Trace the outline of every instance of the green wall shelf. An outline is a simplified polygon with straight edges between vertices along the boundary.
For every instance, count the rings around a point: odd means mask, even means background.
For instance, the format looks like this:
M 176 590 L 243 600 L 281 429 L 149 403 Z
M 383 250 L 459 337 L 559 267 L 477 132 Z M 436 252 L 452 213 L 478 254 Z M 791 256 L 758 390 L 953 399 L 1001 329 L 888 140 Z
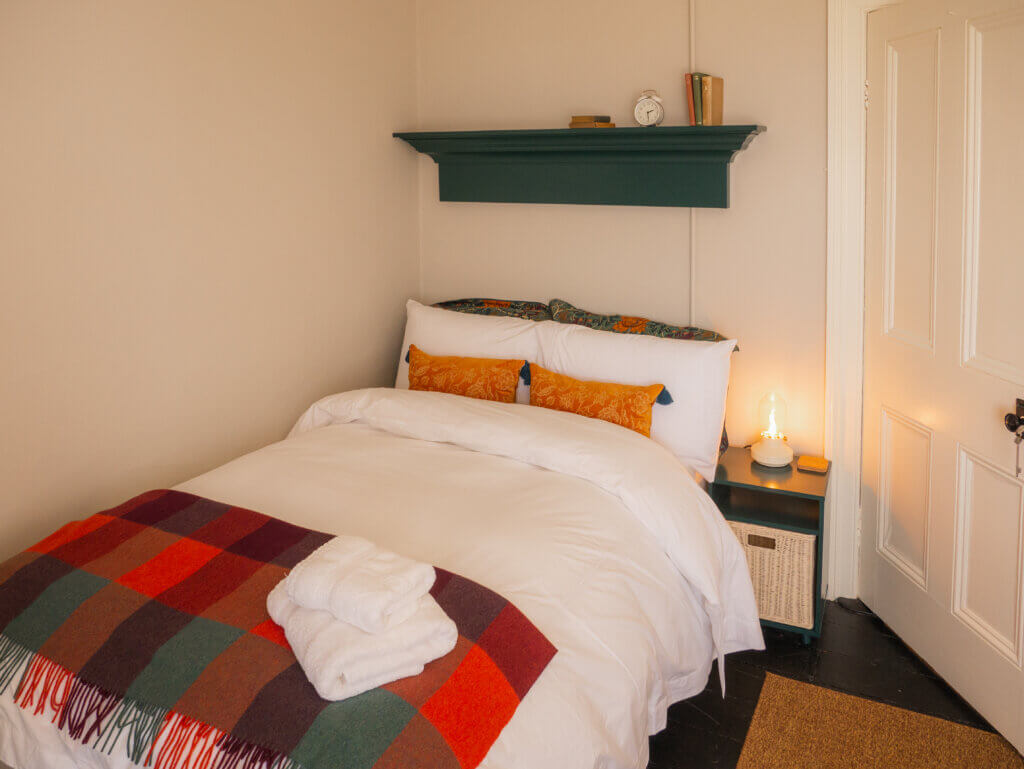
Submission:
M 730 125 L 726 126 L 676 126 L 575 129 L 401 132 L 393 134 L 438 163 L 440 201 L 703 207 L 729 207 L 729 166 L 735 154 L 766 128 L 758 125 Z

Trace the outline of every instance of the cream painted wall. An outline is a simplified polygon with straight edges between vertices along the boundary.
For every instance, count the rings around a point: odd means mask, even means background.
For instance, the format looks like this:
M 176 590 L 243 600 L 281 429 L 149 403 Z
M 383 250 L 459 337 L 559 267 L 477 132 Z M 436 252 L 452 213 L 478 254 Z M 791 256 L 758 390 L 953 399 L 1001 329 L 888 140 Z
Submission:
M 730 209 L 699 211 L 697 219 L 696 246 L 697 324 L 722 330 L 740 339 L 742 351 L 733 358 L 727 426 L 732 440 L 747 443 L 757 435 L 757 407 L 763 394 L 772 390 L 782 393 L 789 404 L 789 433 L 797 452 L 823 453 L 824 404 L 826 217 L 826 3 L 822 0 L 787 0 L 767 3 L 750 0 L 697 0 L 698 66 L 726 78 L 725 121 L 736 123 L 762 123 L 769 129 L 733 162 Z
M 653 87 L 666 97 L 667 123 L 683 122 L 680 80 L 687 54 L 687 7 L 685 1 L 535 0 L 419 0 L 418 13 L 420 128 L 429 129 L 460 128 L 565 127 L 572 113 L 611 113 L 618 124 L 631 124 L 632 105 L 639 90 Z M 459 296 L 499 295 L 548 300 L 557 296 L 599 311 L 648 312 L 668 321 L 686 322 L 688 310 L 688 261 L 689 219 L 685 209 L 454 203 L 438 203 L 436 166 L 424 157 L 421 161 L 421 246 L 423 297 L 428 301 Z
M 608 111 L 627 126 L 637 90 L 656 87 L 666 98 L 667 123 L 683 123 L 680 75 L 689 68 L 686 1 L 398 0 L 281 3 L 189 2 L 140 4 L 116 0 L 108 3 L 0 3 L 0 529 L 0 558 L 72 517 L 100 509 L 144 488 L 169 485 L 281 436 L 309 401 L 329 391 L 391 381 L 405 298 L 500 295 L 547 300 L 558 295 L 594 310 L 643 313 L 677 323 L 689 319 L 690 213 L 684 209 L 438 203 L 435 166 L 389 137 L 394 128 L 560 127 L 571 112 Z M 726 121 L 765 123 L 769 129 L 733 165 L 732 209 L 696 212 L 697 322 L 739 337 L 727 423 L 735 443 L 753 437 L 757 401 L 767 389 L 779 389 L 790 402 L 790 432 L 798 450 L 821 452 L 824 299 L 825 5 L 821 0 L 697 0 L 697 67 L 726 77 Z
M 405 298 L 417 292 L 417 161 L 389 136 L 392 129 L 415 123 L 415 0 L 303 0 L 299 2 L 43 2 L 0 2 L 0 559 L 73 517 L 91 513 L 146 488 L 170 485 L 282 436 L 304 407 L 326 392 L 391 381 Z
M 768 128 L 732 165 L 732 208 L 696 212 L 696 323 L 739 338 L 742 350 L 734 359 L 727 424 L 733 443 L 747 443 L 757 434 L 757 403 L 766 391 L 778 389 L 789 401 L 791 438 L 797 451 L 820 453 L 823 449 L 825 230 L 826 4 L 821 0 L 789 0 L 767 3 L 750 0 L 696 0 L 696 69 L 725 76 L 725 122 L 765 124 Z M 631 106 L 640 89 L 656 88 L 666 100 L 667 124 L 684 123 L 681 77 L 689 68 L 687 1 L 641 0 L 632 3 L 586 0 L 516 0 L 422 0 L 418 1 L 419 128 L 563 127 L 573 112 L 609 112 L 619 125 L 632 125 Z M 547 300 L 557 296 L 596 311 L 646 314 L 675 323 L 689 320 L 689 213 L 686 209 L 439 203 L 435 164 L 420 159 L 421 281 L 424 300 L 486 295 Z

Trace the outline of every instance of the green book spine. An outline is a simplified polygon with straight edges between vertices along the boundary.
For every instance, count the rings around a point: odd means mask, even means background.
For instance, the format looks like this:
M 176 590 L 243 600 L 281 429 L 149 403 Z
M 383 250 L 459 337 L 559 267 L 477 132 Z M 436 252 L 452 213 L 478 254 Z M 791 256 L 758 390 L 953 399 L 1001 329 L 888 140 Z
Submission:
M 695 125 L 699 126 L 704 125 L 703 119 L 702 102 L 702 79 L 707 76 L 706 73 L 693 73 L 692 77 L 694 97 Z

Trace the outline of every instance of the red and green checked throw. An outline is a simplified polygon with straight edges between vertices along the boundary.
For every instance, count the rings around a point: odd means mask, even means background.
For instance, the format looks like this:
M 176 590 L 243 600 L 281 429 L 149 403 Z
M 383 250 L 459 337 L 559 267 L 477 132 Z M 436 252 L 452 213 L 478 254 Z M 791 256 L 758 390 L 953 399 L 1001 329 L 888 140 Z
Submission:
M 46 717 L 75 742 L 158 769 L 374 769 L 473 767 L 479 763 L 555 653 L 555 648 L 513 605 L 489 589 L 439 568 L 431 593 L 459 628 L 456 650 L 427 666 L 423 673 L 336 703 L 319 698 L 303 673 L 282 632 L 266 613 L 266 595 L 288 570 L 331 537 L 266 516 L 181 492 L 163 490 L 144 493 L 121 506 L 68 525 L 0 566 L 0 692 L 37 717 Z

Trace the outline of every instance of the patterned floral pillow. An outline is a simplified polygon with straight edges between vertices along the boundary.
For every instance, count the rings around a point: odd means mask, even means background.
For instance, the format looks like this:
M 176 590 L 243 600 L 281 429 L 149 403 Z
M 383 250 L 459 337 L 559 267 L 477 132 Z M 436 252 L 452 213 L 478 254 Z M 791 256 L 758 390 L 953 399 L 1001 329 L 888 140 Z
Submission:
M 475 314 L 515 317 L 538 321 L 552 320 L 552 316 L 547 305 L 541 302 L 518 300 L 486 299 L 480 298 L 469 298 L 435 303 L 433 306 L 454 311 Z
M 510 403 L 515 402 L 517 385 L 525 364 L 525 360 L 508 360 L 451 356 L 432 356 L 410 344 L 409 357 L 409 385 L 411 390 L 422 390 L 448 393 L 475 398 Z
M 591 312 L 578 308 L 560 299 L 552 299 L 548 306 L 553 319 L 561 323 L 576 324 L 599 330 L 631 334 L 639 334 L 665 338 L 717 342 L 727 338 L 714 331 L 691 326 L 677 326 L 640 317 L 617 315 L 604 315 Z
M 635 386 L 612 383 L 584 381 L 550 371 L 536 364 L 530 363 L 530 405 L 570 412 L 614 423 L 650 437 L 653 404 L 663 398 L 665 402 L 672 402 L 663 385 Z

